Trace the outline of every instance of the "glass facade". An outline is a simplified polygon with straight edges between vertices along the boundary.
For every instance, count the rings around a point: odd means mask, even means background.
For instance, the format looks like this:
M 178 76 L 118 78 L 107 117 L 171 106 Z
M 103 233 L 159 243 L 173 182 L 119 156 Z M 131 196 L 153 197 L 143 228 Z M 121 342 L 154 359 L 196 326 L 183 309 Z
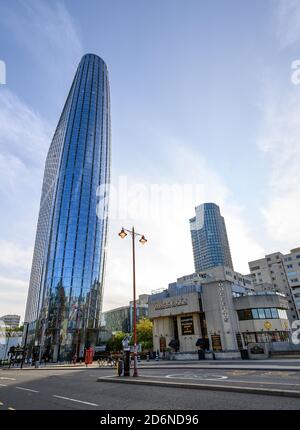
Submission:
M 250 309 L 237 310 L 239 320 L 241 321 L 245 320 L 262 319 L 288 319 L 286 310 L 282 309 L 272 308 L 254 308 Z
M 226 266 L 233 269 L 231 256 L 227 234 L 224 218 L 221 216 L 219 207 L 213 203 L 205 203 L 195 208 L 196 216 L 190 220 L 190 226 L 193 250 L 195 269 L 196 273 L 217 266 Z
M 42 345 L 43 352 L 55 361 L 59 359 L 67 359 L 76 353 L 82 357 L 84 348 L 95 342 L 100 324 L 105 264 L 105 255 L 107 232 L 107 205 L 100 204 L 97 194 L 98 186 L 110 183 L 110 147 L 111 143 L 109 86 L 107 66 L 101 58 L 92 54 L 86 54 L 82 59 L 79 65 L 50 147 L 46 160 L 40 208 L 25 319 L 29 324 L 29 342 L 34 342 Z

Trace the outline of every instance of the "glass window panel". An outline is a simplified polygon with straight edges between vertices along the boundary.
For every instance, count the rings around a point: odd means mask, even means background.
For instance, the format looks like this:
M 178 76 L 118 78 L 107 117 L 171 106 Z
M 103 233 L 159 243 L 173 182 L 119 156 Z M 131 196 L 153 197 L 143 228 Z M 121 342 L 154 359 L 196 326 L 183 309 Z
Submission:
M 272 319 L 273 318 L 278 318 L 279 316 L 278 317 L 278 312 L 276 308 L 271 308 Z
M 265 312 L 266 318 L 272 318 L 271 310 L 269 309 L 265 309 Z

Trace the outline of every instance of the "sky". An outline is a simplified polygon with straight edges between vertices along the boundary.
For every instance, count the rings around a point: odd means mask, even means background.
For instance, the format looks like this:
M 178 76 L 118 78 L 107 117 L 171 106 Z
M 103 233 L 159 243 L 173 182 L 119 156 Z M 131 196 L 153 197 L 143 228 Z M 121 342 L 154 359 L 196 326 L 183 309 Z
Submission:
M 111 93 L 112 144 L 112 192 L 105 288 L 103 310 L 124 305 L 132 298 L 131 244 L 128 239 L 121 241 L 117 234 L 122 226 L 129 228 L 133 226 L 149 240 L 146 245 L 137 244 L 137 294 L 148 293 L 166 287 L 178 277 L 192 273 L 194 268 L 188 219 L 194 215 L 194 207 L 204 202 L 216 202 L 225 218 L 235 270 L 248 274 L 248 262 L 275 251 L 286 252 L 300 245 L 300 84 L 293 76 L 292 63 L 300 59 L 300 2 L 296 0 L 253 0 L 247 3 L 236 0 L 50 0 L 0 0 L 0 59 L 6 65 L 6 83 L 0 87 L 0 314 L 16 313 L 24 317 L 46 154 L 81 56 L 89 52 L 100 55 L 108 65 Z

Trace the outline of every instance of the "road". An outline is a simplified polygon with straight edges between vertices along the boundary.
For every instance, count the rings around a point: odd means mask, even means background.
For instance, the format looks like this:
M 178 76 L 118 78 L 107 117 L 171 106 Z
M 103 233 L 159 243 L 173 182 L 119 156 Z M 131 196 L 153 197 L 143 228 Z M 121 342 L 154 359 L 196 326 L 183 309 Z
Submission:
M 73 410 L 77 409 L 100 410 L 142 410 L 211 409 L 209 410 L 226 409 L 238 410 L 243 409 L 253 410 L 264 409 L 276 410 L 283 409 L 300 409 L 300 399 L 262 395 L 251 394 L 231 393 L 219 391 L 197 390 L 177 388 L 161 387 L 97 382 L 97 377 L 112 375 L 116 372 L 112 369 L 101 369 L 93 368 L 87 369 L 15 370 L 0 370 L 0 411 L 9 409 L 24 410 Z M 141 376 L 150 378 L 183 379 L 188 381 L 192 379 L 207 380 L 213 384 L 215 379 L 220 383 L 234 382 L 242 384 L 266 384 L 270 382 L 278 386 L 285 384 L 291 385 L 300 384 L 300 372 L 283 372 L 279 371 L 269 372 L 214 369 L 210 371 L 203 369 L 175 369 L 172 365 L 171 369 L 140 369 Z
M 242 387 L 251 387 L 269 388 L 291 390 L 295 390 L 300 392 L 300 371 L 287 370 L 262 370 L 242 369 L 210 369 L 208 368 L 204 369 L 190 368 L 187 366 L 184 368 L 172 368 L 171 366 L 167 368 L 140 369 L 139 375 L 145 379 L 164 381 L 181 382 L 202 383 L 222 385 L 228 385 Z

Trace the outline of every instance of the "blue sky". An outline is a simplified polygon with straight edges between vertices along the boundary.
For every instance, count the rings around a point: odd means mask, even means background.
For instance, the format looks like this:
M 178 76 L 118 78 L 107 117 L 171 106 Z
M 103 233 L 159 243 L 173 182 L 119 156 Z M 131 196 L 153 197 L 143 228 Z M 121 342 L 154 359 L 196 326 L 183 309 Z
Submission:
M 219 204 L 225 217 L 235 269 L 247 273 L 247 262 L 277 250 L 286 252 L 300 244 L 300 168 L 300 87 L 291 83 L 291 63 L 300 58 L 300 3 L 296 0 L 254 0 L 250 2 L 235 0 L 127 0 L 50 1 L 42 0 L 2 0 L 0 4 L 0 59 L 6 62 L 6 85 L 0 85 L 0 313 L 24 313 L 34 242 L 45 156 L 77 66 L 83 53 L 92 52 L 101 56 L 108 64 L 111 90 L 112 140 L 112 183 L 117 186 L 120 176 L 126 176 L 129 184 L 201 185 L 201 191 L 188 202 L 167 205 L 166 213 L 155 216 L 129 216 L 111 219 L 104 309 L 125 304 L 131 297 L 130 241 L 120 242 L 116 234 L 121 226 L 133 225 L 150 239 L 146 247 L 137 250 L 138 266 L 138 292 L 142 293 L 164 287 L 178 277 L 194 271 L 188 220 L 194 213 L 194 206 L 204 201 L 213 201 Z M 146 196 L 136 192 L 133 199 L 137 205 L 147 206 Z

